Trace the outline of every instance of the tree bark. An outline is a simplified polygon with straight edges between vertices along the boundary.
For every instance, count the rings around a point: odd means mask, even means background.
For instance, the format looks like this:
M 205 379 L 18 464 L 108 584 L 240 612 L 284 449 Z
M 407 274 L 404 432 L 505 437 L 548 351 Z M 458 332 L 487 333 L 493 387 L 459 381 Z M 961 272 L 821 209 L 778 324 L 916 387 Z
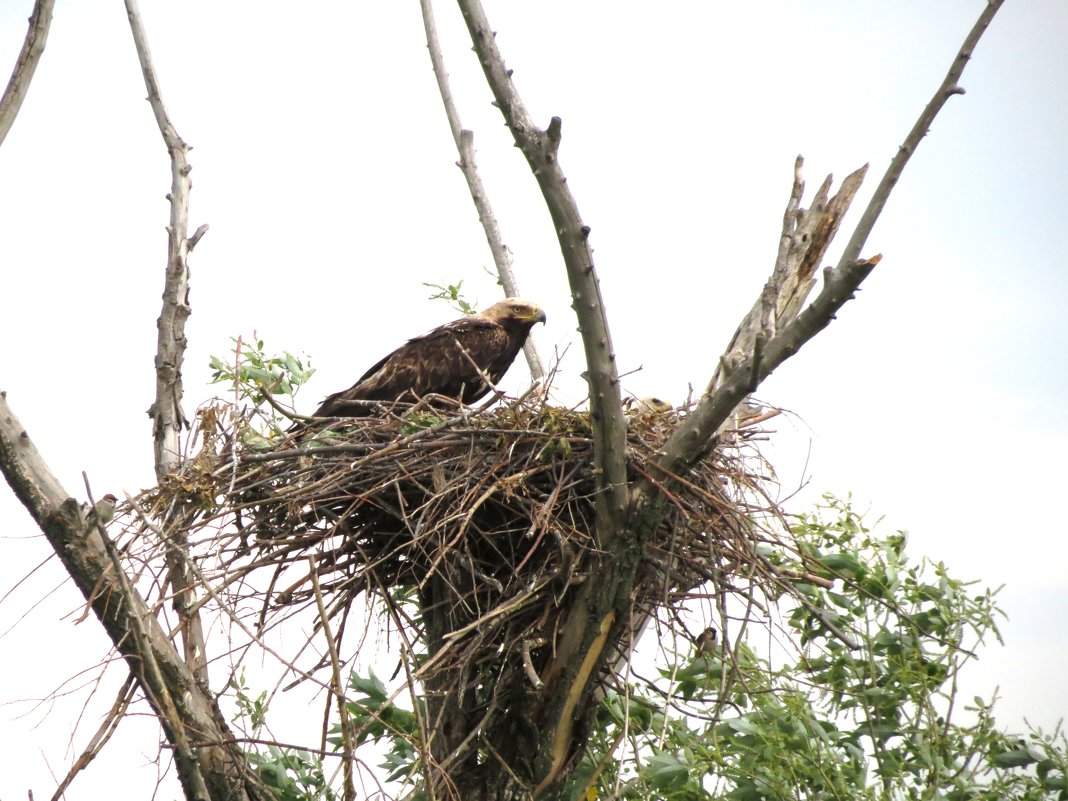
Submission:
M 44 51 L 53 14 L 54 0 L 37 0 L 30 18 L 28 30 L 19 56 L 5 91 L 0 100 L 0 145 L 5 140 L 20 110 L 37 66 Z

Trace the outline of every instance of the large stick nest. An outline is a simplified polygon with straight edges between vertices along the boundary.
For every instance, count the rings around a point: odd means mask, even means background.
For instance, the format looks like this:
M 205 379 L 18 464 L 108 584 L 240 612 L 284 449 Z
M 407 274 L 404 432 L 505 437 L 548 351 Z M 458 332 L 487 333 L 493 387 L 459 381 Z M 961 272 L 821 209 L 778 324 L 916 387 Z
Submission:
M 315 608 L 317 590 L 326 601 L 326 617 L 342 631 L 348 610 L 361 594 L 384 599 L 395 617 L 434 605 L 438 632 L 459 664 L 478 665 L 503 653 L 552 643 L 571 587 L 594 578 L 599 553 L 594 535 L 595 462 L 588 413 L 548 405 L 542 397 L 508 401 L 488 411 L 443 412 L 417 408 L 371 417 L 320 423 L 271 441 L 255 435 L 232 405 L 219 402 L 201 412 L 202 448 L 181 476 L 162 486 L 151 502 L 156 511 L 180 498 L 185 510 L 181 525 L 195 549 L 201 576 L 215 587 L 212 594 L 248 619 L 254 611 L 258 631 L 307 607 Z M 627 456 L 630 479 L 652 479 L 668 498 L 659 527 L 650 537 L 633 596 L 638 612 L 674 607 L 712 580 L 722 592 L 725 576 L 772 577 L 756 548 L 759 535 L 752 521 L 768 511 L 758 474 L 764 463 L 742 455 L 745 436 L 736 432 L 731 447 L 717 447 L 684 478 L 665 487 L 650 463 L 685 411 L 635 413 L 628 417 Z M 428 633 L 412 620 L 417 638 Z

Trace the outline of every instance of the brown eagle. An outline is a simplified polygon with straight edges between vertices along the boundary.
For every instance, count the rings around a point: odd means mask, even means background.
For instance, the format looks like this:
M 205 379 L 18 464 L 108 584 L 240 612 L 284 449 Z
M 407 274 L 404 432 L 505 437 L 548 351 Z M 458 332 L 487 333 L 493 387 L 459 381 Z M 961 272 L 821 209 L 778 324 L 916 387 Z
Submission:
M 485 377 L 495 384 L 501 379 L 524 344 L 534 324 L 547 321 L 544 311 L 532 302 L 517 298 L 507 298 L 474 315 L 465 317 L 440 326 L 421 336 L 413 338 L 374 365 L 350 388 L 327 397 L 315 413 L 313 417 L 366 416 L 374 412 L 374 404 L 359 402 L 376 401 L 390 403 L 398 400 L 411 401 L 433 394 L 472 404 L 491 390 Z

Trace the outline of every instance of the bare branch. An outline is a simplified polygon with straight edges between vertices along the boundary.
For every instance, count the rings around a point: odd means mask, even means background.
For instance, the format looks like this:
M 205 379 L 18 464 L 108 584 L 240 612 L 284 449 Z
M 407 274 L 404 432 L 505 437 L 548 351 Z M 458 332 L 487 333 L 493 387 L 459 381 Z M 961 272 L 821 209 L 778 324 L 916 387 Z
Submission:
M 188 235 L 188 214 L 191 168 L 187 159 L 188 147 L 178 134 L 164 107 L 137 1 L 125 0 L 128 17 L 151 106 L 171 160 L 170 218 L 168 228 L 168 251 L 162 313 L 157 322 L 156 395 L 149 412 L 154 422 L 154 451 L 157 480 L 177 471 L 181 460 L 179 438 L 182 428 L 188 424 L 181 407 L 183 388 L 181 371 L 186 347 L 185 324 L 191 310 L 188 302 L 189 282 L 188 254 L 206 230 L 202 225 L 191 239 Z M 174 589 L 173 604 L 181 623 L 186 662 L 203 686 L 208 686 L 206 645 L 200 615 L 193 611 L 196 605 L 192 576 L 181 551 L 187 544 L 179 539 L 175 549 L 169 549 L 167 559 L 169 579 Z
M 696 408 L 676 430 L 662 450 L 656 466 L 670 476 L 681 475 L 708 449 L 721 425 L 725 422 L 735 407 L 781 364 L 830 323 L 839 309 L 852 298 L 859 285 L 882 259 L 880 255 L 867 260 L 852 262 L 834 270 L 826 268 L 824 288 L 814 301 L 791 323 L 763 347 L 762 352 L 753 354 L 733 370 L 722 385 L 711 395 L 706 395 Z M 637 498 L 648 492 L 648 485 L 641 484 Z
M 54 0 L 37 0 L 30 18 L 27 34 L 12 74 L 4 93 L 0 100 L 0 145 L 5 140 L 19 112 L 37 66 L 44 51 L 53 14 Z
M 124 0 L 151 107 L 171 159 L 172 182 L 170 196 L 169 241 L 163 311 L 157 323 L 158 329 L 156 364 L 157 381 L 155 401 L 149 411 L 155 422 L 155 459 L 157 478 L 161 479 L 176 469 L 180 462 L 179 434 L 188 423 L 181 408 L 183 391 L 181 372 L 185 349 L 184 325 L 191 311 L 188 302 L 188 211 L 191 167 L 187 159 L 188 147 L 178 134 L 165 109 L 152 63 L 147 39 L 136 0 Z
M 232 736 L 213 696 L 201 688 L 179 656 L 161 625 L 135 588 L 131 587 L 114 563 L 114 546 L 52 474 L 24 428 L 8 407 L 5 393 L 0 392 L 0 471 L 40 528 L 135 676 L 176 751 L 180 748 L 191 757 L 178 765 L 188 798 L 208 798 L 193 791 L 203 783 L 212 798 L 232 798 L 242 801 L 269 801 L 270 795 L 250 769 L 240 748 L 230 745 L 193 751 L 192 741 L 201 739 L 223 743 Z
M 479 0 L 457 0 L 488 83 L 516 143 L 526 158 L 541 190 L 554 225 L 564 259 L 585 353 L 590 397 L 590 410 L 595 446 L 596 472 L 600 489 L 597 500 L 598 538 L 602 548 L 619 535 L 627 508 L 627 484 L 624 447 L 626 427 L 622 408 L 618 374 L 606 316 L 588 240 L 590 228 L 584 224 L 557 158 L 561 135 L 561 119 L 554 116 L 546 130 L 540 130 L 533 123 L 515 88 L 495 41 L 495 37 Z
M 455 144 L 460 156 L 459 166 L 464 175 L 486 236 L 504 292 L 507 297 L 521 296 L 514 273 L 511 251 L 503 242 L 498 223 L 476 165 L 473 132 L 463 129 L 451 91 L 436 28 L 431 0 L 420 0 L 428 47 L 433 69 Z M 535 344 L 533 336 L 529 336 L 524 345 L 524 352 L 533 381 L 542 381 L 545 376 L 545 369 Z
M 838 268 L 857 259 L 881 212 L 909 160 L 927 133 L 936 116 L 951 96 L 966 93 L 958 82 L 980 39 L 1005 0 L 987 0 L 987 4 L 959 50 L 944 80 L 927 105 L 898 151 L 876 189 L 839 261 Z
M 800 209 L 800 201 L 804 188 L 803 173 L 803 158 L 798 156 L 795 163 L 793 186 L 784 216 L 783 227 L 779 250 L 771 276 L 751 309 L 742 320 L 720 360 L 706 391 L 710 393 L 722 384 L 732 370 L 752 353 L 758 338 L 770 339 L 783 327 L 796 318 L 815 283 L 814 275 L 865 177 L 867 166 L 860 168 L 847 177 L 834 197 L 829 199 L 832 177 L 828 176 L 818 190 L 808 209 Z
M 112 707 L 85 749 L 68 772 L 53 794 L 52 801 L 61 801 L 64 794 L 79 772 L 85 769 L 100 752 L 118 728 L 118 725 L 124 717 L 134 694 L 135 675 L 130 673 L 120 689 Z
M 839 308 L 852 297 L 881 256 L 863 260 L 858 255 L 909 159 L 924 137 L 935 117 L 951 95 L 964 93 L 957 83 L 977 43 L 1004 0 L 989 0 L 958 53 L 949 72 L 915 124 L 884 175 L 835 269 L 826 268 L 824 289 L 813 303 L 766 343 L 763 354 L 757 354 L 751 345 L 741 359 L 723 358 L 708 390 L 694 412 L 666 443 L 658 466 L 669 475 L 680 475 L 711 446 L 714 438 L 735 407 L 777 367 L 830 322 Z M 838 194 L 823 210 L 826 219 L 816 229 L 829 243 L 845 209 L 836 209 L 840 197 L 851 199 L 863 176 L 861 169 L 849 177 Z M 792 299 L 779 297 L 776 315 L 803 301 L 807 288 L 802 283 Z M 806 246 L 805 262 L 814 270 L 823 252 Z M 634 500 L 639 501 L 653 490 L 647 481 L 634 491 Z M 759 307 L 763 322 L 768 322 L 766 300 L 761 299 L 750 315 Z M 763 324 L 753 332 L 754 342 L 756 333 L 768 335 L 769 327 Z M 788 219 L 798 183 L 797 178 L 787 211 Z M 783 251 L 781 247 L 776 272 L 782 263 Z M 814 209 L 826 192 L 822 188 Z M 807 251 L 820 254 L 815 258 L 808 257 Z M 801 271 L 797 275 L 802 282 L 806 279 Z M 855 178 L 857 186 L 846 187 Z M 789 228 L 788 220 L 784 228 L 784 238 Z M 729 354 L 735 357 L 741 354 L 733 350 Z

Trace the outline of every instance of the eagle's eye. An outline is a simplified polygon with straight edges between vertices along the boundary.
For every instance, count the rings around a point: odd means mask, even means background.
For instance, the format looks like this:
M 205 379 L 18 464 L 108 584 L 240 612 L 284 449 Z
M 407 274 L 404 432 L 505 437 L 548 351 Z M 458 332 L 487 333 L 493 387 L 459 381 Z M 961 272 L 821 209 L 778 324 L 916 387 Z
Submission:
M 517 305 L 512 307 L 512 311 L 516 313 L 520 313 L 524 310 L 523 309 L 522 307 Z

